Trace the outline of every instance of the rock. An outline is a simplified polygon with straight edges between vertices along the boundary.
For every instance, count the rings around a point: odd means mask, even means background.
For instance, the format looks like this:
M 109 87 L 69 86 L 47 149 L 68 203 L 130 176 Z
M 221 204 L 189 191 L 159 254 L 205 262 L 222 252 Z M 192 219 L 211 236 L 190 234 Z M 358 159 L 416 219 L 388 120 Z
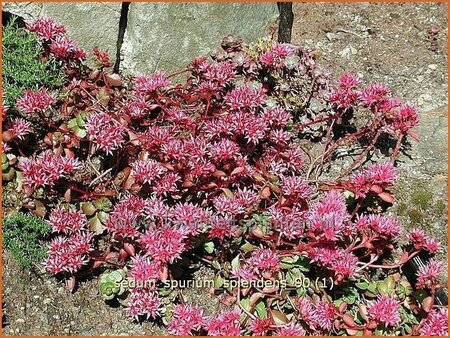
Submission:
M 39 16 L 51 17 L 67 27 L 69 36 L 77 42 L 80 47 L 84 49 L 89 53 L 95 47 L 109 51 L 111 58 L 114 62 L 116 54 L 116 47 L 118 34 L 121 9 L 121 2 L 104 2 L 60 3 L 44 2 L 46 3 L 30 2 L 21 3 L 13 2 L 8 2 L 3 4 L 3 10 L 7 11 L 20 16 L 29 21 Z
M 339 56 L 340 55 L 343 57 L 349 58 L 350 57 L 353 55 L 357 54 L 357 50 L 351 45 L 347 45 L 343 50 L 339 52 Z
M 205 54 L 218 47 L 222 38 L 227 35 L 231 34 L 239 36 L 249 42 L 265 35 L 268 26 L 274 22 L 278 15 L 276 3 L 144 3 L 134 2 L 129 5 L 128 24 L 121 52 L 122 57 L 121 68 L 128 73 L 138 72 L 143 73 L 151 73 L 158 69 L 169 71 L 177 70 L 184 67 L 194 58 Z
M 438 65 L 434 64 L 430 64 L 429 66 L 428 64 L 428 68 L 432 70 L 436 70 L 438 67 Z

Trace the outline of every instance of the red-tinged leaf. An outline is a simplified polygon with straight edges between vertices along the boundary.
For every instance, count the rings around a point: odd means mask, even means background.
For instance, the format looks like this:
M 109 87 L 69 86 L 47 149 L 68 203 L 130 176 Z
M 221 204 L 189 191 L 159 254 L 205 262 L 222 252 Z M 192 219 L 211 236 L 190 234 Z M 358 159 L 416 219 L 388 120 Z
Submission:
M 169 272 L 168 267 L 169 266 L 165 265 L 161 268 L 160 275 L 161 282 L 162 280 L 163 282 L 167 280 L 169 275 Z
M 108 84 L 113 87 L 116 86 L 121 86 L 122 84 L 122 80 L 119 74 L 105 74 L 105 78 Z
M 265 187 L 264 187 L 260 193 L 261 198 L 264 199 L 268 199 L 270 197 L 271 193 L 271 189 L 267 186 Z
M 97 261 L 94 261 L 92 268 L 94 269 L 98 269 L 100 267 L 104 264 L 104 262 L 100 260 L 95 260 Z
M 434 302 L 434 298 L 431 296 L 427 296 L 422 302 L 422 307 L 424 311 L 428 313 L 433 308 Z
M 383 192 L 383 189 L 378 185 L 375 184 L 371 186 L 370 190 L 376 194 L 379 194 Z
M 274 184 L 269 182 L 268 186 L 269 186 L 271 190 L 277 194 L 281 194 L 281 190 L 279 186 L 278 188 L 278 186 Z
M 415 132 L 411 130 L 408 130 L 407 134 L 416 141 L 419 142 L 420 140 L 420 139 L 419 135 Z
M 250 308 L 253 308 L 257 302 L 260 298 L 264 297 L 263 293 L 257 292 L 250 296 L 249 302 Z
M 105 257 L 105 261 L 110 261 L 114 260 L 118 258 L 118 253 L 116 252 L 110 252 L 108 253 L 107 253 Z
M 270 310 L 270 313 L 272 317 L 275 324 L 278 325 L 282 325 L 288 323 L 289 321 L 285 314 L 277 310 Z
M 107 190 L 103 193 L 101 194 L 104 196 L 108 197 L 112 197 L 116 196 L 117 192 L 117 191 L 113 189 L 109 189 Z
M 235 197 L 234 196 L 234 195 L 232 191 L 226 188 L 222 188 L 221 190 L 223 191 L 226 196 L 226 197 L 231 198 Z
M 350 328 L 352 328 L 356 325 L 355 324 L 353 317 L 348 314 L 344 314 L 342 318 L 343 318 L 344 323 Z
M 11 140 L 14 136 L 14 135 L 11 131 L 7 130 L 2 133 L 2 140 L 5 142 L 7 142 Z
M 355 336 L 359 331 L 360 330 L 352 329 L 348 329 L 350 328 L 346 329 L 347 334 L 350 336 Z
M 71 276 L 70 278 L 65 281 L 65 283 L 66 289 L 70 291 L 71 292 L 73 292 L 75 288 L 76 284 L 76 280 L 75 276 Z
M 236 175 L 242 173 L 245 169 L 245 167 L 237 167 L 231 172 L 231 176 Z
M 409 259 L 409 253 L 407 251 L 403 251 L 402 255 L 399 261 L 399 264 L 403 264 L 407 262 Z
M 378 194 L 378 195 L 382 200 L 388 203 L 392 204 L 395 200 L 394 196 L 390 193 L 386 192 L 382 192 Z
M 175 169 L 173 165 L 169 163 L 161 163 L 162 166 L 170 171 L 175 171 Z
M 135 250 L 134 246 L 130 243 L 124 243 L 124 250 L 131 256 L 135 256 Z
M 44 205 L 41 201 L 37 200 L 34 200 L 34 203 L 35 207 L 33 211 L 34 214 L 39 217 L 45 217 L 46 213 L 46 209 Z
M 121 261 L 126 261 L 124 260 L 128 259 L 129 255 L 124 249 L 120 249 L 118 258 L 120 262 Z
M 340 314 L 341 313 L 344 313 L 346 310 L 348 305 L 347 302 L 342 302 L 339 306 L 338 310 Z
M 126 190 L 130 190 L 135 183 L 135 180 L 133 176 L 130 175 L 129 174 L 123 183 L 123 188 Z
M 226 173 L 220 170 L 216 170 L 213 174 L 213 176 L 218 177 L 223 177 L 227 176 Z
M 185 180 L 182 185 L 183 188 L 188 188 L 194 186 L 194 183 L 193 182 L 189 180 Z

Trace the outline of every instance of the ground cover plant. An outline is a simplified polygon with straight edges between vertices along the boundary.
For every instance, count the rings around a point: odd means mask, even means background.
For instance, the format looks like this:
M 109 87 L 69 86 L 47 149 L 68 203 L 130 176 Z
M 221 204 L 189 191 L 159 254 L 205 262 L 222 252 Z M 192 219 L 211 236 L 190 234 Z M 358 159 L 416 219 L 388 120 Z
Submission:
M 95 49 L 92 54 L 96 64 L 93 70 L 84 64 L 87 54 L 65 35 L 65 28 L 50 19 L 40 18 L 26 27 L 40 39 L 43 59 L 52 60 L 65 70 L 67 82 L 57 90 L 50 88 L 27 89 L 10 107 L 3 106 L 3 182 L 5 194 L 15 195 L 8 207 L 45 218 L 53 231 L 43 263 L 47 271 L 64 281 L 69 289 L 76 291 L 77 281 L 99 270 L 99 290 L 106 301 L 118 300 L 133 319 L 164 322 L 171 334 L 246 335 L 447 335 L 447 309 L 434 300 L 440 287 L 439 276 L 446 266 L 432 256 L 440 250 L 440 244 L 419 229 L 403 234 L 401 225 L 387 210 L 394 200 L 391 190 L 397 177 L 395 158 L 419 137 L 412 131 L 419 121 L 416 107 L 393 96 L 384 84 L 363 84 L 357 76 L 345 73 L 336 82 L 315 62 L 314 53 L 297 46 L 264 40 L 248 45 L 234 37 L 225 37 L 219 50 L 210 57 L 198 57 L 186 68 L 174 74 L 157 73 L 126 78 L 112 73 L 108 53 Z M 207 317 L 196 304 L 186 304 L 182 291 L 168 283 L 184 279 L 183 271 L 198 260 L 217 271 L 210 291 L 226 305 L 224 312 Z M 411 280 L 403 273 L 403 266 L 422 253 L 430 258 Z M 180 76 L 187 78 L 179 83 L 171 80 Z

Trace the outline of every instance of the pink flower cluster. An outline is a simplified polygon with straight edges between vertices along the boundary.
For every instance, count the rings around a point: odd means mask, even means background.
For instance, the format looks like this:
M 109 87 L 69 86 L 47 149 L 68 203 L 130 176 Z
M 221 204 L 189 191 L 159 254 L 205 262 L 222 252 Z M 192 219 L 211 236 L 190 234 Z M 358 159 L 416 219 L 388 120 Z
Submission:
M 332 325 L 337 313 L 335 306 L 331 303 L 322 300 L 316 303 L 315 303 L 308 297 L 304 296 L 296 299 L 296 306 L 299 314 L 299 318 L 303 320 L 308 324 L 309 328 L 315 331 L 329 332 L 332 328 Z
M 102 113 L 93 113 L 88 116 L 86 123 L 86 130 L 92 139 L 96 147 L 110 155 L 113 151 L 118 149 L 124 142 L 124 134 L 126 129 L 122 124 L 109 114 L 101 112 Z
M 46 150 L 35 158 L 25 158 L 19 162 L 19 168 L 22 172 L 24 181 L 26 185 L 32 188 L 37 188 L 43 186 L 53 186 L 60 178 L 65 177 L 73 173 L 80 168 L 80 164 L 76 158 L 63 157 L 54 153 L 50 150 Z
M 444 263 L 439 261 L 435 259 L 432 259 L 425 264 L 427 265 L 420 266 L 417 272 L 417 279 L 416 286 L 420 289 L 436 287 L 439 283 L 439 278 L 440 274 L 444 272 Z
M 21 140 L 23 140 L 23 139 L 25 135 L 30 133 L 32 128 L 31 123 L 23 119 L 19 118 L 15 118 L 12 122 L 9 131 L 11 132 L 12 136 L 17 138 Z
M 421 229 L 413 229 L 409 232 L 408 236 L 408 240 L 413 244 L 415 249 L 418 250 L 423 250 L 427 251 L 431 253 L 436 253 L 441 250 L 441 244 L 437 241 L 431 237 L 425 234 L 425 232 Z
M 49 18 L 40 17 L 27 24 L 27 29 L 32 32 L 34 32 L 43 43 L 48 45 L 51 53 L 56 59 L 60 60 L 69 61 L 82 60 L 86 58 L 86 52 L 78 47 L 76 43 L 65 35 L 66 29 L 63 25 L 57 24 L 54 20 Z
M 269 49 L 260 55 L 259 58 L 262 64 L 268 67 L 272 67 L 276 69 L 280 69 L 284 67 L 286 58 L 294 54 L 295 48 L 293 45 L 284 43 L 276 43 Z
M 36 91 L 31 90 L 27 89 L 19 99 L 17 100 L 16 105 L 22 112 L 30 114 L 35 113 L 39 113 L 43 112 L 49 108 L 56 100 L 50 95 L 48 93 L 47 89 L 43 89 Z
M 230 311 L 223 312 L 216 316 L 209 319 L 205 326 L 209 336 L 240 336 L 241 334 L 240 320 L 241 314 L 238 310 L 232 310 Z
M 401 319 L 399 311 L 400 309 L 400 301 L 389 296 L 385 295 L 380 295 L 367 309 L 369 315 L 375 322 L 379 324 L 381 323 L 387 326 L 395 326 L 400 323 Z
M 142 95 L 148 95 L 154 93 L 155 91 L 164 89 L 169 86 L 170 86 L 170 82 L 164 74 L 160 72 L 156 72 L 150 77 L 142 76 L 137 76 L 135 79 L 136 84 L 135 85 L 134 90 L 137 94 Z
M 130 290 L 129 307 L 128 305 L 127 311 L 130 317 L 134 317 L 137 321 L 141 316 L 145 316 L 147 319 L 151 318 L 155 318 L 160 315 L 161 302 L 156 291 L 150 289 L 144 288 L 135 287 Z
M 434 309 L 429 312 L 427 318 L 423 323 L 420 328 L 420 336 L 439 336 L 444 337 L 448 336 L 448 308 L 442 308 L 440 309 Z
M 395 166 L 390 162 L 379 164 L 374 164 L 367 167 L 363 170 L 355 173 L 351 175 L 349 181 L 350 189 L 359 197 L 363 198 L 370 192 L 377 194 L 387 189 L 392 186 L 395 181 L 397 177 L 397 172 Z
M 76 211 L 61 209 L 53 209 L 50 216 L 49 222 L 55 232 L 60 232 L 64 233 L 69 234 L 81 231 L 86 226 L 87 222 L 86 216 L 80 211 Z
M 84 265 L 89 262 L 89 253 L 92 249 L 91 244 L 90 245 L 93 235 L 90 233 L 78 231 L 70 235 L 63 236 L 59 236 L 53 239 L 49 245 L 48 258 L 44 261 L 44 265 L 47 270 L 53 274 L 57 274 L 63 272 L 70 273 L 74 273 L 80 269 Z
M 203 326 L 205 323 L 205 319 L 203 313 L 203 309 L 198 306 L 183 304 L 179 304 L 181 305 L 176 305 L 173 311 L 172 318 L 168 325 L 168 331 L 173 335 L 180 336 L 184 336 L 193 335 L 194 332 L 198 332 Z

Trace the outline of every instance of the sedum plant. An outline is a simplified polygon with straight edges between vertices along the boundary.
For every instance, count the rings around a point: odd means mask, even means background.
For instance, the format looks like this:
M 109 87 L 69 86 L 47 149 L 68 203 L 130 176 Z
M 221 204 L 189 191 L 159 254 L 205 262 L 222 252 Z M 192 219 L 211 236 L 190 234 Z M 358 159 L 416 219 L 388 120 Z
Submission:
M 65 35 L 65 28 L 50 19 L 40 18 L 27 26 L 39 39 L 46 57 L 66 69 L 67 82 L 57 96 L 45 88 L 27 90 L 14 104 L 21 117 L 8 113 L 3 122 L 3 148 L 16 175 L 11 178 L 24 196 L 22 208 L 45 216 L 54 232 L 44 264 L 49 272 L 67 279 L 72 290 L 78 277 L 95 269 L 127 271 L 127 280 L 135 282 L 127 290 L 126 313 L 137 319 L 163 320 L 171 334 L 180 335 L 447 335 L 447 309 L 436 302 L 436 293 L 443 288 L 438 279 L 445 265 L 432 257 L 411 279 L 403 273 L 403 267 L 419 255 L 432 256 L 441 249 L 439 243 L 420 230 L 404 233 L 401 225 L 386 209 L 395 201 L 391 189 L 397 177 L 396 159 L 411 139 L 419 139 L 413 129 L 419 123 L 416 107 L 395 97 L 384 84 L 363 85 L 357 76 L 345 73 L 336 83 L 316 64 L 313 53 L 292 44 L 277 44 L 265 40 L 248 45 L 231 36 L 224 38 L 220 49 L 208 57 L 195 58 L 185 70 L 167 75 L 161 72 L 125 79 L 109 71 L 111 64 L 107 53 L 99 50 L 92 52 L 98 68 L 89 69 L 82 63 L 87 54 Z M 207 263 L 215 272 L 213 292 L 227 308 L 223 311 L 208 317 L 197 304 L 187 304 L 182 294 L 167 287 L 189 261 Z M 114 271 L 100 277 L 100 290 L 107 300 L 119 292 L 116 281 L 125 277 Z M 186 73 L 186 81 L 172 85 L 171 78 Z M 373 161 L 384 146 L 385 160 Z

